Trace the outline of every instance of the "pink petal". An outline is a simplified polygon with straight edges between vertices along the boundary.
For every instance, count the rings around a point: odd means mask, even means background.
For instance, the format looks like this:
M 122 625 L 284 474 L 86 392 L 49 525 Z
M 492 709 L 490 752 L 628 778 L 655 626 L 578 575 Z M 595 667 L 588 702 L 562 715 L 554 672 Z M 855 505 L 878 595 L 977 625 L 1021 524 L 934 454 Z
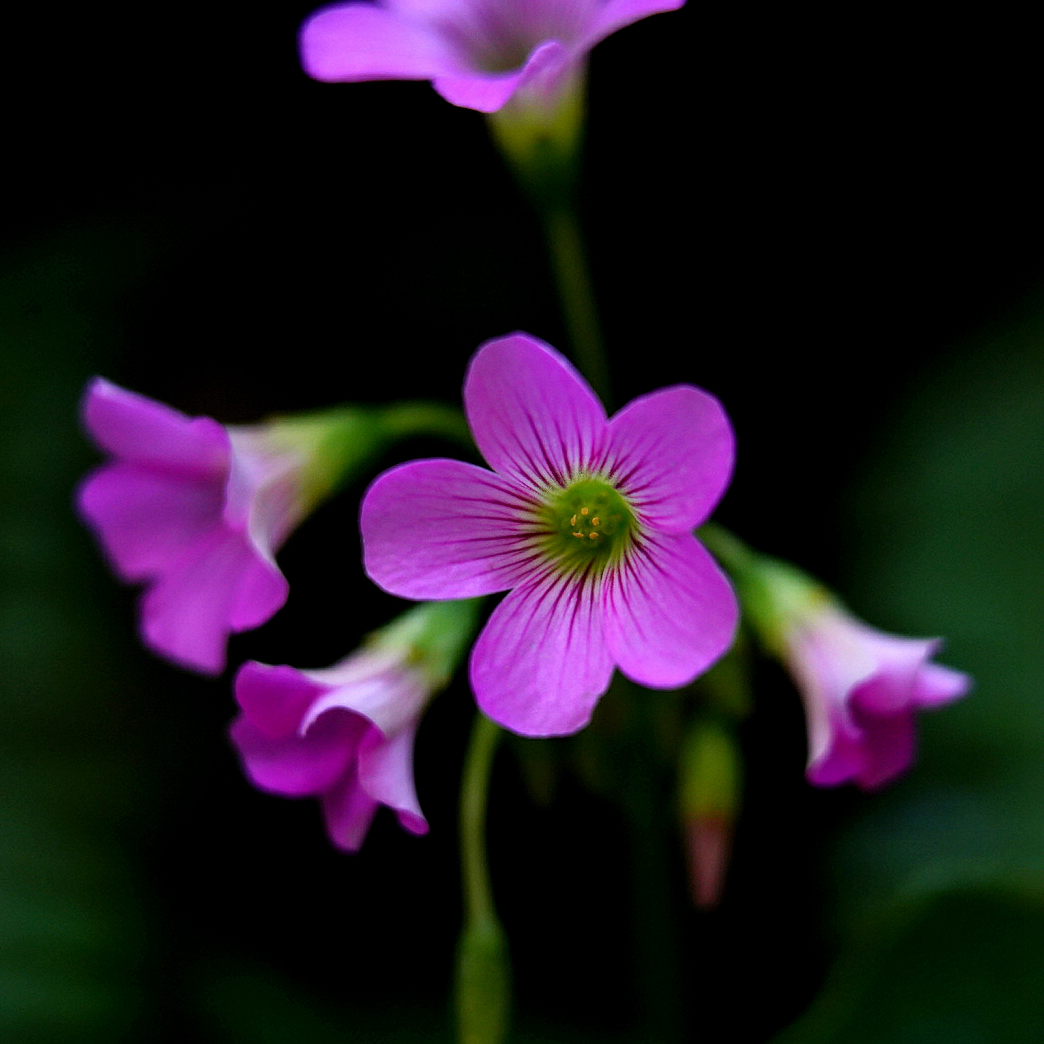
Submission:
M 85 426 L 97 444 L 106 451 L 123 460 L 149 465 L 165 472 L 179 472 L 200 477 L 219 477 L 223 481 L 229 465 L 231 445 L 225 428 L 208 417 L 191 418 L 165 405 L 123 389 L 101 378 L 94 378 L 87 387 L 82 407 Z
M 370 729 L 360 747 L 358 766 L 359 784 L 374 801 L 392 808 L 396 812 L 402 826 L 414 834 L 428 833 L 428 824 L 420 808 L 415 787 L 413 771 L 413 752 L 416 726 L 415 722 L 387 740 L 375 729 Z
M 962 672 L 940 665 L 929 663 L 923 666 L 915 681 L 913 697 L 914 706 L 925 708 L 943 705 L 966 695 L 972 687 L 972 680 L 970 676 Z
M 487 462 L 499 473 L 535 488 L 567 484 L 579 470 L 595 470 L 601 461 L 606 426 L 604 410 L 595 395 L 571 365 L 553 349 L 528 335 L 517 333 L 482 345 L 471 361 L 464 384 L 464 405 L 476 443 Z
M 361 847 L 378 808 L 378 803 L 372 799 L 360 785 L 354 769 L 322 796 L 322 807 L 328 835 L 332 843 L 342 851 L 357 852 Z
M 389 79 L 426 79 L 459 71 L 459 66 L 440 35 L 432 30 L 370 3 L 335 4 L 318 10 L 303 23 L 299 37 L 299 46 L 302 65 L 307 74 L 317 80 L 347 82 Z
M 592 20 L 584 37 L 584 46 L 589 48 L 609 35 L 624 27 L 653 14 L 676 10 L 684 6 L 685 0 L 607 0 L 597 8 L 597 13 Z
M 434 89 L 445 99 L 455 105 L 488 113 L 500 110 L 516 92 L 539 77 L 552 76 L 563 67 L 569 56 L 567 51 L 558 41 L 546 41 L 535 48 L 523 66 L 515 71 L 497 74 L 477 72 L 465 75 L 439 76 L 433 80 Z
M 607 642 L 613 659 L 623 672 L 634 681 L 653 688 L 677 688 L 692 681 L 730 648 L 738 621 L 738 606 L 732 588 L 711 556 L 691 534 L 648 533 L 619 567 L 607 572 L 604 584 Z
M 331 788 L 348 771 L 356 756 L 359 741 L 367 725 L 362 720 L 346 714 L 328 715 L 305 737 L 274 738 L 256 727 L 244 717 L 237 718 L 229 732 L 243 762 L 244 770 L 254 785 L 263 790 L 285 796 L 298 797 L 318 795 Z
M 237 674 L 234 683 L 235 697 L 247 720 L 257 729 L 274 739 L 298 736 L 302 720 L 312 704 L 325 690 L 300 671 L 288 666 L 273 666 L 251 661 L 244 664 Z
M 553 576 L 529 582 L 511 591 L 494 611 L 473 648 L 470 667 L 471 684 L 480 708 L 492 719 L 512 731 L 525 736 L 547 736 L 572 734 L 586 725 L 598 700 L 608 688 L 613 667 L 604 639 L 597 586 L 593 582 Z
M 863 734 L 861 743 L 863 764 L 853 775 L 854 780 L 861 789 L 869 791 L 880 788 L 905 772 L 913 762 L 916 750 L 916 735 L 914 714 L 912 710 L 881 716 L 862 714 L 855 707 L 854 717 Z
M 254 559 L 254 552 L 241 535 L 216 530 L 200 541 L 154 583 L 144 596 L 141 605 L 143 638 L 151 648 L 176 662 L 205 673 L 216 674 L 224 670 L 227 638 L 233 630 L 231 616 L 237 583 Z
M 231 631 L 236 633 L 258 627 L 269 620 L 286 602 L 289 591 L 289 584 L 281 572 L 269 558 L 261 556 L 255 545 L 250 543 L 253 553 L 244 566 L 234 589 L 234 596 L 230 607 L 229 622 Z
M 849 718 L 846 710 L 840 704 L 824 708 L 826 720 L 821 729 L 821 734 L 817 737 L 810 726 L 809 757 L 805 775 L 807 780 L 815 786 L 830 787 L 851 780 L 862 771 L 865 763 L 864 738 L 861 731 Z
M 219 481 L 148 470 L 137 464 L 116 463 L 103 466 L 84 481 L 78 493 L 78 509 L 95 532 L 117 574 L 126 581 L 138 581 L 157 575 L 173 566 L 190 547 L 214 529 L 221 517 L 222 489 Z
M 423 460 L 405 464 L 380 475 L 363 497 L 360 518 L 365 570 L 374 582 L 394 595 L 418 600 L 474 597 L 512 587 L 524 573 L 526 555 L 519 534 L 519 520 L 528 504 L 509 482 L 482 468 L 452 460 Z
M 364 717 L 380 735 L 389 737 L 404 729 L 414 727 L 431 695 L 431 686 L 420 671 L 400 665 L 396 670 L 336 686 L 325 691 L 315 700 L 301 720 L 300 727 L 303 732 L 311 728 L 314 721 L 331 710 L 340 709 Z M 333 674 L 338 668 L 322 671 L 301 672 L 311 680 L 316 682 L 323 676 Z
M 731 425 L 720 402 L 710 394 L 690 386 L 675 386 L 635 399 L 610 419 L 606 455 L 607 465 L 622 491 L 640 513 L 642 520 L 655 528 L 669 532 L 687 532 L 706 519 L 720 499 L 732 475 L 735 444 Z

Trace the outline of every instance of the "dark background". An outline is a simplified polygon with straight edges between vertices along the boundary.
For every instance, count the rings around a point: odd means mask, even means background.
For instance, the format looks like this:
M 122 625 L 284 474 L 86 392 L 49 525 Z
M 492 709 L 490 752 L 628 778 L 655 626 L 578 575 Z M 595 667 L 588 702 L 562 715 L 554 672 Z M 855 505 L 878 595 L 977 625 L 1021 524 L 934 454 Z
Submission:
M 753 716 L 743 729 L 747 794 L 724 904 L 710 915 L 690 910 L 669 773 L 652 780 L 645 835 L 621 794 L 591 771 L 580 743 L 508 744 L 498 762 L 489 816 L 495 890 L 514 950 L 519 1041 L 767 1041 L 809 1009 L 792 1042 L 1042 1040 L 1039 973 L 1044 967 L 1040 540 L 1044 400 L 1038 88 L 1017 25 L 938 22 L 915 11 L 721 10 L 693 4 L 620 31 L 593 54 L 582 210 L 619 402 L 664 384 L 691 380 L 722 398 L 737 428 L 740 463 L 719 517 L 755 545 L 819 574 L 878 627 L 951 637 L 945 661 L 977 675 L 976 696 L 928 722 L 919 771 L 885 796 L 815 791 L 803 784 L 804 726 L 798 699 L 777 667 L 758 668 Z M 134 639 L 134 594 L 116 586 L 69 508 L 76 480 L 98 459 L 76 428 L 77 397 L 95 372 L 187 411 L 243 423 L 280 410 L 425 397 L 458 403 L 463 368 L 479 342 L 518 328 L 567 347 L 537 224 L 475 113 L 450 107 L 425 84 L 317 85 L 298 71 L 294 34 L 309 5 L 262 8 L 220 2 L 203 7 L 33 6 L 4 17 L 5 199 L 0 277 L 0 502 L 3 552 L 0 591 L 0 1034 L 17 1040 L 436 1041 L 450 1038 L 447 993 L 459 909 L 454 802 L 472 703 L 459 681 L 430 711 L 419 737 L 416 778 L 433 833 L 418 841 L 382 813 L 358 857 L 339 856 L 325 843 L 315 805 L 258 795 L 244 782 L 229 746 L 230 678 L 206 682 L 148 657 Z M 320 667 L 338 659 L 398 608 L 361 575 L 355 520 L 363 479 L 301 527 L 281 556 L 292 598 L 269 626 L 232 640 L 231 657 Z M 669 913 L 658 969 L 641 958 L 640 889 L 653 886 Z M 453 448 L 419 440 L 396 448 L 383 463 Z M 651 835 L 661 860 L 651 868 L 638 853 Z

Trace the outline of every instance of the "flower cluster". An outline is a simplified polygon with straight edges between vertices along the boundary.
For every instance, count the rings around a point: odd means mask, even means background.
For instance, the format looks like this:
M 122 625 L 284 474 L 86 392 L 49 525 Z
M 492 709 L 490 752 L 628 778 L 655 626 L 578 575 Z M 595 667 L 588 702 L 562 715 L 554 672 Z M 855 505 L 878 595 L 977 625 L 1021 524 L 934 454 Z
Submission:
M 384 591 L 418 603 L 335 666 L 315 671 L 247 662 L 233 683 L 239 712 L 229 732 L 248 778 L 264 792 L 320 800 L 330 841 L 344 851 L 358 850 L 380 805 L 392 809 L 406 831 L 427 832 L 413 780 L 412 753 L 421 715 L 470 650 L 469 681 L 479 708 L 491 721 L 528 738 L 570 735 L 587 726 L 615 671 L 647 689 L 678 689 L 696 680 L 732 647 L 741 618 L 788 667 L 802 695 L 808 724 L 808 780 L 824 787 L 850 781 L 869 791 L 896 779 L 914 760 L 916 712 L 957 699 L 971 688 L 968 676 L 931 662 L 941 643 L 882 634 L 855 620 L 806 576 L 749 550 L 706 524 L 732 480 L 736 441 L 724 408 L 712 394 L 686 383 L 642 395 L 611 416 L 575 368 L 553 348 L 528 334 L 516 333 L 483 343 L 469 363 L 462 398 L 471 436 L 488 467 L 451 459 L 414 460 L 378 475 L 363 496 L 359 519 L 365 572 Z M 175 663 L 210 675 L 224 671 L 229 635 L 263 625 L 287 600 L 288 584 L 274 558 L 296 527 L 347 478 L 360 476 L 390 438 L 410 432 L 352 407 L 240 427 L 184 414 L 96 377 L 83 398 L 83 424 L 108 459 L 80 485 L 77 505 L 120 579 L 143 585 L 139 624 L 146 645 Z M 606 36 L 649 15 L 682 8 L 682 0 L 354 0 L 321 8 L 300 29 L 301 62 L 311 77 L 328 81 L 426 79 L 452 104 L 493 114 L 497 139 L 520 169 L 573 168 L 587 55 Z M 719 896 L 740 789 L 740 749 L 732 733 L 696 716 L 680 776 L 695 868 L 697 902 L 711 906 Z M 479 632 L 478 598 L 504 593 Z M 563 209 L 560 170 L 544 186 Z

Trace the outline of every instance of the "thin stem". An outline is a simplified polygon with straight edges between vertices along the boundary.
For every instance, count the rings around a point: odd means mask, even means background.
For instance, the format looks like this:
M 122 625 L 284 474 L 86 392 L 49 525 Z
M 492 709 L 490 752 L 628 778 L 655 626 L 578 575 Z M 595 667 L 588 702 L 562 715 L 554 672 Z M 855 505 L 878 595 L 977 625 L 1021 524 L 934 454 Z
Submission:
M 398 403 L 381 408 L 378 414 L 383 431 L 395 438 L 429 435 L 439 436 L 457 442 L 469 450 L 474 450 L 474 443 L 466 421 L 460 409 L 435 402 L 414 401 Z
M 461 858 L 465 916 L 457 950 L 455 992 L 459 1044 L 504 1044 L 509 1026 L 511 983 L 510 962 L 506 938 L 496 916 L 487 862 L 485 840 L 485 819 L 491 768 L 501 729 L 479 712 L 475 719 L 465 763 L 462 785 L 460 811 Z
M 611 409 L 611 394 L 608 366 L 592 283 L 589 272 L 580 225 L 575 207 L 571 202 L 559 201 L 547 205 L 542 215 L 554 274 L 567 327 L 579 367 L 607 408 Z
M 478 713 L 475 719 L 464 766 L 460 807 L 460 833 L 462 876 L 466 921 L 472 924 L 496 921 L 496 912 L 493 904 L 485 841 L 485 826 L 488 790 L 493 758 L 501 732 L 500 728 L 483 714 Z

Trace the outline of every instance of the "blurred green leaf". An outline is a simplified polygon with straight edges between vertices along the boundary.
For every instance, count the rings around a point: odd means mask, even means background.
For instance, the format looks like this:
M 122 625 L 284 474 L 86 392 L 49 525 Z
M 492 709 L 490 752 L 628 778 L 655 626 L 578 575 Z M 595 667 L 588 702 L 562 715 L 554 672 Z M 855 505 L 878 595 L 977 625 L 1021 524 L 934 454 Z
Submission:
M 72 488 L 91 455 L 78 430 L 77 404 L 89 363 L 115 353 L 126 332 L 120 304 L 140 279 L 149 248 L 140 230 L 97 224 L 42 240 L 0 260 L 0 587 L 0 949 L 0 1039 L 15 1041 L 82 1041 L 127 1039 L 143 1007 L 138 981 L 145 951 L 140 882 L 124 842 L 141 794 L 136 751 L 119 719 L 113 685 L 105 670 L 111 645 L 91 582 L 97 566 L 72 509 Z

